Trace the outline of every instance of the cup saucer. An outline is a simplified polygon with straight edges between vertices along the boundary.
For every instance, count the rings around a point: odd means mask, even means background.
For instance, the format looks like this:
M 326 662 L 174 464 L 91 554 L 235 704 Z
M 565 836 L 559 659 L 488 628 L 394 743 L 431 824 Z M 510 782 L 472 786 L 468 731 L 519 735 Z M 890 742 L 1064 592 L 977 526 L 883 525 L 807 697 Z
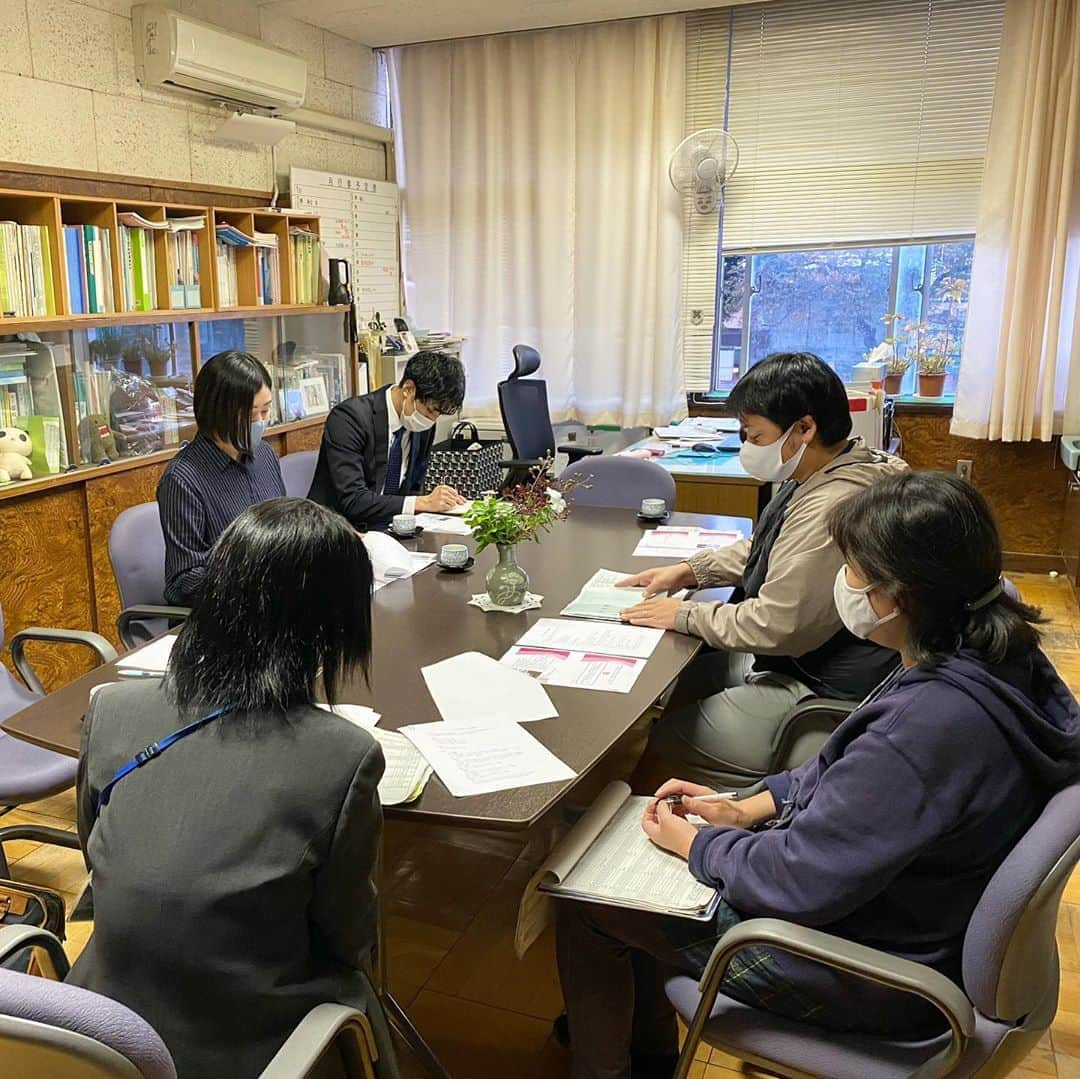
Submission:
M 452 566 L 444 564 L 436 559 L 436 564 L 442 572 L 451 573 L 461 573 L 472 568 L 475 564 L 475 558 L 470 556 L 466 562 L 459 566 Z
M 662 523 L 667 520 L 670 515 L 670 511 L 666 511 L 659 515 L 646 515 L 640 512 L 636 514 L 638 520 L 647 523 Z
M 388 525 L 386 530 L 392 535 L 399 539 L 410 539 L 415 538 L 423 534 L 424 530 L 423 526 L 418 526 L 413 530 L 409 532 L 399 532 L 392 525 Z

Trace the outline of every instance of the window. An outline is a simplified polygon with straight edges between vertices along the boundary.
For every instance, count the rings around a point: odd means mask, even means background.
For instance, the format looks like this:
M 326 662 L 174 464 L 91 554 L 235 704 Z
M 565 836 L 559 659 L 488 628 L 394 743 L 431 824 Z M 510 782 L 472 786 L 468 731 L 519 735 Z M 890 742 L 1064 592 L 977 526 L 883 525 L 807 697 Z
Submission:
M 929 323 L 927 333 L 939 332 L 949 311 L 962 326 L 964 305 L 946 301 L 939 281 L 953 275 L 968 278 L 1005 0 L 769 0 L 690 14 L 687 18 L 686 132 L 725 127 L 740 147 L 739 166 L 725 187 L 722 211 L 702 215 L 685 200 L 682 340 L 686 389 L 696 393 L 730 385 L 733 373 L 778 348 L 807 349 L 831 358 L 842 375 L 886 334 L 882 316 L 895 312 Z M 906 376 L 905 391 L 914 389 L 914 372 Z
M 894 348 L 902 357 L 913 347 L 916 332 L 926 341 L 938 342 L 951 359 L 943 392 L 953 394 L 963 337 L 966 297 L 954 298 L 955 283 L 970 280 L 973 241 L 969 239 L 931 243 L 724 255 L 721 329 L 717 361 L 710 389 L 725 393 L 748 367 L 771 352 L 814 350 L 847 381 L 855 364 L 888 336 L 896 340 Z M 901 393 L 917 394 L 917 375 L 914 365 L 904 374 Z M 895 314 L 901 317 L 891 324 L 885 318 Z

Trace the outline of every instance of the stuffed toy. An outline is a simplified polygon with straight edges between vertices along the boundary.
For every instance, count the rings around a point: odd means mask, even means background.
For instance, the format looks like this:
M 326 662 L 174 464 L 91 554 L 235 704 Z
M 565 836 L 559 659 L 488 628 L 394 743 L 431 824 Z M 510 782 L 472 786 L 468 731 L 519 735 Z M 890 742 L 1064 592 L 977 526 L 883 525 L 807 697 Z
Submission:
M 33 478 L 29 459 L 33 451 L 31 440 L 27 433 L 16 428 L 0 428 L 0 483 Z
M 114 461 L 125 448 L 125 441 L 114 434 L 106 415 L 98 413 L 89 415 L 79 422 L 79 430 L 80 450 L 85 461 L 99 463 L 104 460 Z

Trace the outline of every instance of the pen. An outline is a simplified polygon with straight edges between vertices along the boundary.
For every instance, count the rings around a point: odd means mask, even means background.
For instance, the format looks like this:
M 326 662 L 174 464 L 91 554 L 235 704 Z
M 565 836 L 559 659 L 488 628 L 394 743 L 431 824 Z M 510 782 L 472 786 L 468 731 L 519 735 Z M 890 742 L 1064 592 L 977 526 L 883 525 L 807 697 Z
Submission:
M 115 673 L 122 678 L 162 678 L 165 672 L 133 669 L 120 669 Z
M 698 796 L 698 800 L 705 802 L 718 802 L 723 800 L 734 799 L 738 796 L 736 792 L 724 792 L 703 796 Z M 661 799 L 669 805 L 673 807 L 682 804 L 682 795 L 671 795 Z

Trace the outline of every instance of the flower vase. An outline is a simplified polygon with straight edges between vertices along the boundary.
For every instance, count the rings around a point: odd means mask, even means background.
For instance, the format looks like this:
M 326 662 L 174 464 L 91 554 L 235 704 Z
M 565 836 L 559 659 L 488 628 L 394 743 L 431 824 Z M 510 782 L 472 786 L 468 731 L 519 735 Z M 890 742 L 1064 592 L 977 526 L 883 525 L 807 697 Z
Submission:
M 515 545 L 498 545 L 498 563 L 487 572 L 486 583 L 488 595 L 494 604 L 505 607 L 517 606 L 523 602 L 529 583 L 528 573 L 517 563 Z

